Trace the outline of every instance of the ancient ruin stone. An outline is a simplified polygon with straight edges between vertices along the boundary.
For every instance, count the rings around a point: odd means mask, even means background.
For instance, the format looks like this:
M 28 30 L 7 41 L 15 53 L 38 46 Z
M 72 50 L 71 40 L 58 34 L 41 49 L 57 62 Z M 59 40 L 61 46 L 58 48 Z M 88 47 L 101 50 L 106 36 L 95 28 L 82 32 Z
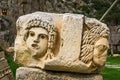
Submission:
M 36 69 L 34 74 L 34 69 L 35 68 L 39 68 L 43 70 L 60 71 L 70 72 L 81 73 L 85 73 L 89 74 L 94 73 L 99 73 L 104 67 L 106 60 L 107 55 L 107 51 L 109 47 L 108 39 L 109 35 L 109 30 L 105 24 L 97 20 L 92 18 L 88 18 L 83 15 L 77 14 L 71 14 L 67 13 L 63 14 L 48 13 L 42 12 L 35 12 L 35 13 L 24 15 L 20 17 L 17 21 L 16 25 L 17 29 L 17 36 L 15 41 L 14 52 L 15 50 L 14 60 L 19 64 L 22 66 L 29 67 L 33 68 L 32 70 L 28 70 L 28 72 L 26 68 L 20 69 L 18 69 L 17 74 L 17 79 L 19 80 L 23 79 L 24 80 L 31 78 L 32 80 L 36 79 L 38 78 L 33 75 L 37 74 L 39 78 L 43 76 L 38 74 L 44 74 L 44 71 L 41 71 L 41 73 L 37 73 Z M 92 77 L 91 75 L 91 80 L 102 80 L 102 78 L 95 79 L 94 77 L 97 75 L 93 75 Z M 66 79 L 70 80 L 69 78 L 60 78 L 60 80 L 66 80 Z M 25 75 L 21 74 L 21 71 L 23 74 L 24 70 L 25 69 L 26 71 Z M 43 75 L 49 75 L 49 73 L 47 73 Z M 50 77 L 53 78 L 54 74 Z M 73 80 L 74 79 L 72 76 L 71 80 Z M 57 76 L 61 74 L 61 72 L 57 72 L 60 73 Z M 33 77 L 28 77 L 28 76 L 32 76 Z M 46 78 L 48 77 L 44 77 L 42 78 Z M 80 77 L 77 79 L 81 79 Z M 33 74 L 30 73 L 33 72 Z
M 14 80 L 12 73 L 6 59 L 3 57 L 5 57 L 4 52 L 0 52 L 0 80 Z
M 14 60 L 19 64 L 23 66 L 36 67 L 38 67 L 46 70 L 61 71 L 75 72 L 82 73 L 99 73 L 103 68 L 106 60 L 108 47 L 108 42 L 109 30 L 105 24 L 100 22 L 96 19 L 88 18 L 83 15 L 77 14 L 59 14 L 40 12 L 30 14 L 26 15 L 20 17 L 17 22 L 17 35 L 15 43 L 15 53 Z

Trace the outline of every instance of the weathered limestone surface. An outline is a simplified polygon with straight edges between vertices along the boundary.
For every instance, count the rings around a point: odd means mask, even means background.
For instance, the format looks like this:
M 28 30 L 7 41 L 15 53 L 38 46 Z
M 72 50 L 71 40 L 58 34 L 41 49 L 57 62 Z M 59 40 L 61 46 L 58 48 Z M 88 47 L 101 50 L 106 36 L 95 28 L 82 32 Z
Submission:
M 38 79 L 45 80 L 102 80 L 102 78 L 99 74 L 99 73 L 104 67 L 106 60 L 107 55 L 107 51 L 109 47 L 108 39 L 109 35 L 109 30 L 105 24 L 97 20 L 92 18 L 88 18 L 83 15 L 77 14 L 71 14 L 67 13 L 63 14 L 48 13 L 42 12 L 37 12 L 30 14 L 21 16 L 17 21 L 16 25 L 17 29 L 17 38 L 16 36 L 14 51 L 15 51 L 14 60 L 19 64 L 25 67 L 17 69 L 16 79 L 19 80 L 40 80 Z M 87 73 L 85 74 L 83 76 L 83 73 Z
M 38 67 L 42 69 L 48 70 L 59 71 L 78 72 L 79 73 L 99 73 L 103 68 L 105 64 L 107 55 L 107 51 L 109 47 L 108 39 L 109 35 L 109 30 L 105 24 L 97 20 L 92 18 L 88 18 L 83 15 L 77 14 L 70 14 L 68 13 L 62 14 L 48 13 L 42 12 L 37 12 L 21 16 L 17 21 L 16 25 L 17 29 L 17 36 L 15 42 L 15 46 L 14 50 L 15 50 L 14 60 L 19 64 L 23 66 L 34 67 Z
M 0 80 L 14 80 L 12 73 L 6 59 L 3 57 L 5 57 L 4 52 L 0 52 Z
M 48 71 L 43 70 L 35 68 L 32 68 L 22 67 L 18 69 L 17 68 L 16 80 L 103 80 L 101 75 L 99 74 L 82 74 L 72 73 L 62 72 Z

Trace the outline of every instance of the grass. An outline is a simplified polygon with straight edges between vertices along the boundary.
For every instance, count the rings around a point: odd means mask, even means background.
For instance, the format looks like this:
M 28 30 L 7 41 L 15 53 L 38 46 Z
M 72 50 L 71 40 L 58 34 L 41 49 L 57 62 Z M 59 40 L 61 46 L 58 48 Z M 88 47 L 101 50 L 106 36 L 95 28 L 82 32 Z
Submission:
M 101 74 L 102 74 L 103 78 L 103 80 L 120 80 L 120 68 L 111 68 L 105 67 L 105 69 L 103 70 Z M 107 59 L 107 63 L 105 64 L 112 65 L 120 65 L 120 57 L 108 57 Z
M 108 57 L 107 60 L 107 64 L 116 65 L 118 65 L 119 64 L 120 66 L 120 56 L 116 56 L 118 57 Z
M 14 62 L 12 56 L 11 56 L 7 54 L 5 54 L 5 58 L 6 58 L 9 65 L 12 71 L 14 77 L 15 77 L 16 71 L 16 70 L 19 66 Z
M 120 69 L 108 68 L 106 66 L 102 73 L 103 79 L 104 80 L 120 80 Z

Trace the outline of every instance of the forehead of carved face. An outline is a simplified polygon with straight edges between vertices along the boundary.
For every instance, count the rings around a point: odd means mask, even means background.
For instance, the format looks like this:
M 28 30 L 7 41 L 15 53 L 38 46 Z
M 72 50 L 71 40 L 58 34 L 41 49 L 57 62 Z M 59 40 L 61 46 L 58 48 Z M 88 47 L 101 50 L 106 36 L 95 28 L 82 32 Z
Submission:
M 32 57 L 37 58 L 43 57 L 47 51 L 48 45 L 48 34 L 47 30 L 46 30 L 42 28 L 31 28 L 29 31 L 27 41 L 26 39 L 26 44 L 28 48 L 31 52 Z

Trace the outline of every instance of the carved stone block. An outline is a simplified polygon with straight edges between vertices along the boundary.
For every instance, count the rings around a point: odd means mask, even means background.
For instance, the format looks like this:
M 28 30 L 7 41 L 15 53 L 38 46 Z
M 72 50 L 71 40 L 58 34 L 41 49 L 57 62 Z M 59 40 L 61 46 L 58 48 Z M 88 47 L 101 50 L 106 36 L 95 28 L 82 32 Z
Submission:
M 33 13 L 21 16 L 17 21 L 16 25 L 17 29 L 17 36 L 15 42 L 15 49 L 14 47 L 15 52 L 14 59 L 17 63 L 23 66 L 32 67 L 37 67 L 45 70 L 60 71 L 72 72 L 83 73 L 99 73 L 103 68 L 105 64 L 107 55 L 107 51 L 109 47 L 108 39 L 109 35 L 109 30 L 105 24 L 93 18 L 89 18 L 79 14 L 67 14 L 69 13 L 61 14 L 50 13 L 40 12 L 37 12 Z
M 61 72 L 51 71 L 47 71 L 35 68 L 32 68 L 22 67 L 18 69 L 17 68 L 16 80 L 103 80 L 101 75 L 99 74 L 83 74 L 73 73 Z

